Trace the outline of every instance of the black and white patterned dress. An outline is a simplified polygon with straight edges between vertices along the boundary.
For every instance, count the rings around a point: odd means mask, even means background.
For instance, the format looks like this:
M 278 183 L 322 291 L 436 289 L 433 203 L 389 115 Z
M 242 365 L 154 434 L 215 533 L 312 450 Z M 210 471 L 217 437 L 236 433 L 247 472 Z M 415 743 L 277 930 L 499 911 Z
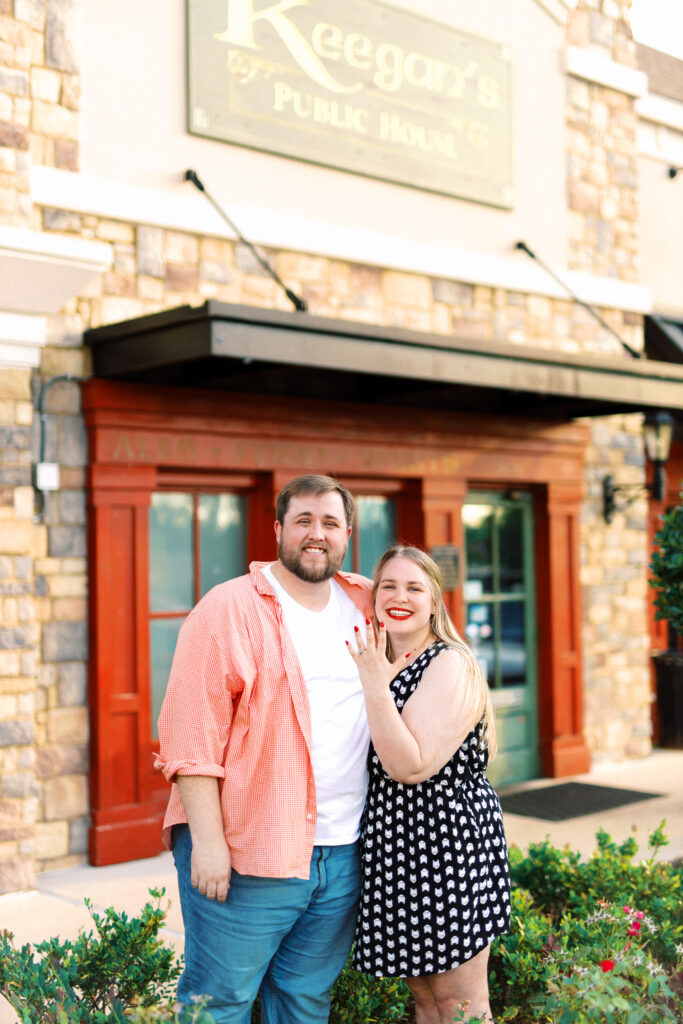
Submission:
M 509 871 L 501 808 L 497 796 L 484 774 L 489 752 L 481 745 L 481 722 L 468 736 L 450 761 L 429 779 L 417 784 L 399 784 L 386 774 L 372 745 L 369 756 L 370 781 L 362 828 L 363 885 L 352 966 L 372 975 L 415 977 L 448 971 L 473 957 L 499 935 L 508 930 L 510 913 Z M 390 685 L 399 712 L 419 683 L 425 669 L 447 645 L 438 641 L 398 674 Z

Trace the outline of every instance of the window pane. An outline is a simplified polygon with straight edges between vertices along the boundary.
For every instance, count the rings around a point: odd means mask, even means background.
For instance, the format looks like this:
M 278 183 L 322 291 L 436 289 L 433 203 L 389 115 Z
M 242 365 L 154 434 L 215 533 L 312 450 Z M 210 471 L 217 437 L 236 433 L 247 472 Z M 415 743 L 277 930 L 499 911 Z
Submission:
M 499 511 L 498 519 L 500 563 L 500 590 L 504 593 L 522 593 L 524 589 L 523 542 L 523 509 L 518 506 L 514 507 L 504 506 Z
M 150 513 L 150 610 L 154 612 L 188 610 L 193 606 L 194 578 L 193 541 L 193 500 L 191 494 L 175 493 L 154 493 Z
M 354 549 L 354 538 L 353 533 L 341 568 L 347 572 L 355 571 L 369 577 L 373 576 L 374 568 L 382 553 L 396 538 L 396 508 L 395 501 L 381 496 L 362 496 L 356 499 L 356 517 L 354 529 L 359 556 L 358 564 L 354 565 L 353 553 Z
M 490 604 L 478 604 L 472 603 L 467 608 L 467 622 L 465 630 L 465 634 L 470 647 L 478 661 L 491 687 L 495 686 L 495 640 L 494 607 Z
M 501 630 L 500 656 L 502 685 L 525 685 L 527 674 L 524 605 L 523 601 L 510 601 L 502 603 L 500 607 Z
M 150 624 L 151 684 L 152 708 L 152 735 L 154 739 L 158 737 L 157 722 L 166 689 L 180 626 L 184 620 L 184 615 L 176 618 L 153 620 Z
M 376 563 L 384 551 L 395 539 L 395 501 L 381 497 L 367 496 L 358 499 L 358 522 L 360 546 L 360 563 L 358 571 L 365 576 L 372 577 Z
M 467 581 L 479 581 L 484 593 L 491 593 L 493 588 L 493 510 L 490 505 L 478 504 L 466 504 L 463 510 L 463 517 L 465 528 L 465 536 Z
M 243 497 L 229 494 L 204 494 L 199 497 L 200 545 L 201 549 L 200 582 L 202 595 L 218 583 L 246 573 L 246 502 Z

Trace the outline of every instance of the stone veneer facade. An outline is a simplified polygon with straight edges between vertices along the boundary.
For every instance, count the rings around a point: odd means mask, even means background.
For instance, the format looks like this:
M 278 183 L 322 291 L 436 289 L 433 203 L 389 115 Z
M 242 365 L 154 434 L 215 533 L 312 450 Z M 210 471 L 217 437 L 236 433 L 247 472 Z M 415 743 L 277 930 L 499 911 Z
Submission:
M 40 441 L 37 401 L 43 382 L 57 374 L 90 375 L 89 353 L 82 345 L 83 329 L 209 298 L 270 307 L 290 308 L 278 289 L 242 244 L 30 205 L 28 171 L 32 162 L 77 171 L 79 87 L 77 37 L 78 0 L 0 0 L 0 219 L 5 223 L 110 242 L 114 256 L 112 269 L 52 318 L 39 372 L 4 368 L 0 374 L 0 819 L 0 892 L 31 886 L 35 871 L 61 867 L 85 860 L 88 810 L 87 603 L 84 473 L 87 455 L 77 384 L 55 383 L 46 397 L 46 459 L 60 464 L 62 490 L 49 496 L 42 520 L 34 524 L 31 461 L 37 461 Z M 582 516 L 581 575 L 584 599 L 585 729 L 595 761 L 644 755 L 650 751 L 650 702 L 645 571 L 647 551 L 645 506 L 641 503 L 606 527 L 601 518 L 601 478 L 610 470 L 621 480 L 642 480 L 644 463 L 638 416 L 595 421 L 586 463 L 586 500 Z M 448 344 L 448 334 L 582 352 L 624 354 L 588 312 L 574 303 L 289 252 L 268 252 L 280 276 L 319 314 L 435 332 Z M 569 267 L 629 281 L 638 280 L 637 189 L 634 102 L 624 94 L 569 77 L 567 92 L 567 199 L 570 211 Z M 626 20 L 629 0 L 583 0 L 570 17 L 567 42 L 633 67 L 634 49 Z M 614 310 L 600 312 L 631 346 L 642 348 L 642 317 Z

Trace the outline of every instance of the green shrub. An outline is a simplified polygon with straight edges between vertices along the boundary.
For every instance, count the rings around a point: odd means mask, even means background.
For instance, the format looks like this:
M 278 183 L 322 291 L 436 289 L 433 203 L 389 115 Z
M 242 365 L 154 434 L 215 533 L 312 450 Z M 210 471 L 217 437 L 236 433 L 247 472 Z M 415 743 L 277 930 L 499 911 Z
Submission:
M 650 584 L 658 590 L 654 600 L 655 610 L 655 618 L 668 620 L 672 628 L 679 636 L 683 637 L 683 494 L 681 504 L 667 511 L 662 517 L 662 524 L 654 539 L 655 548 L 650 565 L 651 573 Z
M 642 862 L 634 861 L 639 846 L 633 836 L 618 846 L 604 830 L 599 830 L 596 837 L 598 850 L 585 862 L 579 854 L 566 849 L 558 850 L 547 841 L 530 845 L 527 855 L 513 847 L 510 852 L 511 875 L 513 884 L 529 891 L 536 909 L 550 915 L 555 925 L 565 916 L 584 919 L 594 912 L 597 902 L 602 900 L 619 905 L 626 904 L 637 908 L 657 922 L 657 932 L 652 939 L 652 953 L 670 968 L 677 959 L 676 947 L 683 942 L 683 873 L 680 867 L 656 860 L 657 852 L 668 844 L 663 823 L 648 836 L 649 858 Z
M 347 964 L 334 985 L 331 995 L 331 1005 L 330 1024 L 389 1024 L 408 1021 L 412 1019 L 409 1015 L 409 1005 L 410 995 L 407 985 L 401 979 L 377 978 L 356 971 Z
M 127 1012 L 136 1007 L 141 1013 L 147 1008 L 164 1006 L 167 1020 L 172 1020 L 171 998 L 182 967 L 173 950 L 164 946 L 158 935 L 167 914 L 160 906 L 163 890 L 149 890 L 155 904 L 147 903 L 139 917 L 131 918 L 110 908 L 101 915 L 94 911 L 89 900 L 85 901 L 95 925 L 96 932 L 81 932 L 75 941 L 52 938 L 32 948 L 29 943 L 18 949 L 14 946 L 12 933 L 0 932 L 0 993 L 10 1002 L 22 1024 L 70 1024 L 131 1021 Z
M 618 846 L 605 831 L 598 832 L 596 853 L 584 861 L 578 853 L 553 847 L 548 841 L 531 845 L 527 854 L 514 847 L 510 852 L 513 885 L 511 931 L 493 943 L 490 964 L 490 989 L 496 1018 L 523 1024 L 649 1024 L 683 1020 L 681 957 L 683 953 L 683 867 L 656 861 L 656 854 L 667 842 L 662 825 L 649 836 L 650 857 L 643 862 L 634 860 L 639 849 L 633 837 Z M 36 947 L 37 959 L 29 944 L 17 951 L 7 931 L 0 936 L 0 993 L 11 1002 L 22 1024 L 187 1024 L 212 1024 L 205 1002 L 200 1001 L 180 1020 L 171 999 L 182 965 L 157 937 L 166 915 L 159 907 L 163 891 L 150 890 L 156 905 L 147 904 L 139 917 L 131 920 L 111 909 L 98 916 L 87 901 L 98 934 L 81 934 L 75 942 L 47 941 Z M 332 990 L 331 1024 L 407 1024 L 414 1019 L 408 986 L 401 980 L 373 978 L 355 971 L 347 964 Z M 254 1008 L 253 1024 L 259 1021 L 259 1007 Z
M 655 860 L 657 851 L 667 843 L 662 825 L 649 836 L 650 858 L 641 863 L 633 862 L 639 847 L 633 837 L 618 846 L 602 829 L 597 835 L 597 851 L 586 861 L 570 849 L 558 850 L 547 841 L 531 845 L 526 856 L 516 847 L 509 851 L 513 884 L 511 932 L 493 943 L 490 975 L 492 1002 L 501 1020 L 516 1020 L 519 1024 L 540 1021 L 556 1024 L 652 1024 L 683 1019 L 680 966 L 683 949 L 683 907 L 681 899 L 682 868 Z

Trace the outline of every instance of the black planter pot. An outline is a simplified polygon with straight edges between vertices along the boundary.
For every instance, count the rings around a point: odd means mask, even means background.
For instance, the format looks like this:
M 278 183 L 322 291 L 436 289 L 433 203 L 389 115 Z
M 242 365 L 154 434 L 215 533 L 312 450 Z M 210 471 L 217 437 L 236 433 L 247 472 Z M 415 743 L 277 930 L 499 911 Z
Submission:
M 661 653 L 654 657 L 657 685 L 657 695 L 659 730 L 659 745 L 664 747 L 683 748 L 683 651 L 674 650 Z

